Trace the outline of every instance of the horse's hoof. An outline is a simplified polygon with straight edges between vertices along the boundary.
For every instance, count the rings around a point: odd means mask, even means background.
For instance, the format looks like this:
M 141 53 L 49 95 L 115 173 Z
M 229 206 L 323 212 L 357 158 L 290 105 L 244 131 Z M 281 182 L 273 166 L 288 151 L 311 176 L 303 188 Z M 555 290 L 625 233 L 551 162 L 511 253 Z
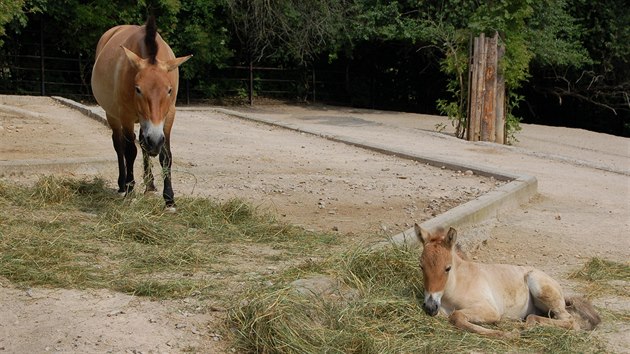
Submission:
M 175 206 L 166 206 L 164 210 L 165 213 L 176 213 L 177 210 Z

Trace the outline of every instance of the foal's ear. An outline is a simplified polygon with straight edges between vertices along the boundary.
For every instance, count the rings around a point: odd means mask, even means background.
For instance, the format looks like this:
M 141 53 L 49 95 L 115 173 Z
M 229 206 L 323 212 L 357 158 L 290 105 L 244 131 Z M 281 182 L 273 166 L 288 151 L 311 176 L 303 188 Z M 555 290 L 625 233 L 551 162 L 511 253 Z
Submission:
M 452 227 L 450 227 L 446 236 L 445 240 L 446 244 L 452 247 L 456 244 L 457 235 L 457 231 Z
M 164 62 L 163 61 L 164 67 L 164 69 L 168 72 L 169 72 L 175 69 L 188 60 L 192 57 L 192 53 L 191 55 L 186 56 L 168 60 Z
M 132 66 L 138 70 L 140 70 L 146 67 L 147 63 L 145 59 L 143 59 L 136 54 L 132 51 L 121 45 L 121 47 L 124 51 L 128 59 Z
M 423 245 L 428 241 L 430 240 L 431 236 L 427 231 L 423 229 L 416 223 L 414 223 L 414 230 L 416 235 L 420 240 Z

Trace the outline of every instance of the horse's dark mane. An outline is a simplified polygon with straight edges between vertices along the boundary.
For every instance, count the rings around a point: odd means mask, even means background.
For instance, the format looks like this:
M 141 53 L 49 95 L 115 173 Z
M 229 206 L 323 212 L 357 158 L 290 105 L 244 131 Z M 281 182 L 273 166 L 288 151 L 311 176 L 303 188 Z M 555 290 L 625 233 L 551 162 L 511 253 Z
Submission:
M 144 41 L 148 55 L 148 59 L 150 64 L 156 64 L 157 62 L 156 57 L 158 50 L 156 39 L 157 30 L 155 18 L 153 15 L 148 17 L 145 27 L 145 36 Z

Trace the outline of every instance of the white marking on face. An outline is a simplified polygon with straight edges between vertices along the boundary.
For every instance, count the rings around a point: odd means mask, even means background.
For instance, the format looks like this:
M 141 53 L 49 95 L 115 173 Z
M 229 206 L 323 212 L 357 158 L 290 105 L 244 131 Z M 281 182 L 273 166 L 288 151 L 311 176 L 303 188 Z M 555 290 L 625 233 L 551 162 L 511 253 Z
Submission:
M 437 303 L 438 307 L 441 305 L 441 299 L 443 295 L 443 291 L 438 292 L 430 293 L 425 294 L 425 303 L 429 303 L 432 302 Z
M 164 121 L 157 125 L 153 124 L 151 121 L 143 119 L 141 121 L 141 125 L 143 133 L 143 137 L 146 139 L 149 139 L 154 142 L 158 141 L 165 135 L 163 130 L 164 126 Z

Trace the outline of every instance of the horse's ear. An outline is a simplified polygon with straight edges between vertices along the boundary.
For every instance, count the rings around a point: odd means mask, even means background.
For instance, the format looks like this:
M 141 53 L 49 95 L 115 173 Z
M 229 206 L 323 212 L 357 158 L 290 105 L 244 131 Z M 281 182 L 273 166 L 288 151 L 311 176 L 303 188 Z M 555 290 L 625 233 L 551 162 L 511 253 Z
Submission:
M 457 235 L 457 231 L 452 227 L 450 227 L 446 236 L 446 238 L 445 240 L 448 246 L 453 247 L 456 243 Z
M 169 72 L 175 69 L 188 60 L 192 57 L 192 53 L 191 55 L 186 56 L 168 60 L 164 62 L 163 61 L 164 69 Z
M 140 70 L 146 67 L 146 60 L 143 59 L 136 54 L 132 51 L 123 46 L 120 47 L 124 50 L 124 51 L 129 61 L 132 65 L 132 66 L 138 70 Z
M 414 223 L 414 230 L 416 234 L 416 235 L 420 240 L 423 245 L 430 240 L 431 235 L 427 231 L 423 229 L 416 223 Z

